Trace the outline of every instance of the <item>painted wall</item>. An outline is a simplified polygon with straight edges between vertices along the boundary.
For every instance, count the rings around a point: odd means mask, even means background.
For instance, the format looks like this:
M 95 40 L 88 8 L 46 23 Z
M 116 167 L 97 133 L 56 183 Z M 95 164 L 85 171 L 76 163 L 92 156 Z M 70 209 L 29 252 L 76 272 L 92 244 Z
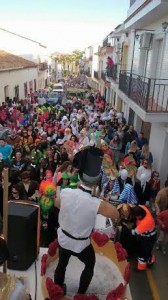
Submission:
M 26 69 L 17 70 L 11 71 L 6 71 L 0 72 L 0 103 L 1 103 L 5 100 L 4 91 L 4 87 L 6 86 L 10 86 L 8 87 L 9 93 L 9 98 L 13 98 L 15 95 L 15 86 L 19 85 L 19 95 L 20 99 L 24 98 L 25 97 L 24 92 L 24 83 L 28 82 L 28 94 L 29 92 L 29 82 L 31 82 L 32 80 L 33 88 L 34 90 L 34 80 L 36 79 L 37 84 L 36 88 L 38 89 L 38 73 L 37 68 L 28 68 Z

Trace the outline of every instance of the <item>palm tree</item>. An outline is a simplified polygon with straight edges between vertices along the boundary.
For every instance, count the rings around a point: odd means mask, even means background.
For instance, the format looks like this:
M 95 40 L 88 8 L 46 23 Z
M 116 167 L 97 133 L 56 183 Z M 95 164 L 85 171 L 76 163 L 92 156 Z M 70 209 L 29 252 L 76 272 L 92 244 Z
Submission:
M 83 55 L 83 52 L 77 49 L 73 51 L 72 52 L 71 54 L 55 53 L 58 55 L 54 55 L 54 59 L 58 62 L 57 63 L 61 64 L 62 68 L 62 71 L 64 75 L 66 75 L 70 73 L 79 73 L 79 64 L 81 59 Z
M 72 50 L 72 58 L 75 65 L 76 73 L 79 73 L 79 68 L 80 60 L 82 59 L 83 55 L 84 52 L 81 51 L 77 49 L 76 48 L 73 52 Z

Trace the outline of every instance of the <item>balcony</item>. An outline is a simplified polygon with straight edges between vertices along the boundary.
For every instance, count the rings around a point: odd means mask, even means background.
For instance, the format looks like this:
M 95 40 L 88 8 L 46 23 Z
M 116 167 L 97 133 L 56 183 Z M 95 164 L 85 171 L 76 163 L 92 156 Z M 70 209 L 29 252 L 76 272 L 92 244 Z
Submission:
M 43 71 L 48 69 L 48 64 L 45 62 L 41 63 L 39 65 L 39 71 Z
M 84 60 L 85 63 L 89 62 L 93 60 L 93 56 L 90 55 L 89 57 L 85 57 Z
M 106 79 L 106 73 L 103 71 L 101 71 L 101 78 L 105 83 Z
M 151 113 L 168 113 L 168 79 L 157 79 L 149 78 L 130 73 L 130 72 L 125 71 L 121 71 L 119 77 L 119 89 L 126 95 L 134 102 L 146 112 Z
M 115 63 L 112 67 L 108 66 L 107 65 L 106 72 L 107 77 L 108 77 L 114 80 L 115 82 L 117 78 L 117 66 Z
M 103 48 L 106 47 L 111 47 L 111 45 L 109 41 L 109 38 L 106 38 L 103 42 Z
M 159 1 L 153 0 L 135 0 L 137 1 L 132 0 L 131 2 L 130 0 L 130 6 L 127 12 L 127 18 L 124 22 L 125 26 L 125 30 L 127 30 L 145 28 L 150 25 L 165 17 L 168 13 L 168 9 L 167 0 L 157 0 Z
M 94 71 L 94 78 L 99 79 L 99 72 L 98 71 Z

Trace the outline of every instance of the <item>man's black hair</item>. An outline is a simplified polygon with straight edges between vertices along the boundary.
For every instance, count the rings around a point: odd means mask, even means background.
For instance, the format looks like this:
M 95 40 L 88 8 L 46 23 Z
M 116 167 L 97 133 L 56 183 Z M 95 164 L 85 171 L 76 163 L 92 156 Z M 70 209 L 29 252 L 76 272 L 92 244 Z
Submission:
M 140 217 L 144 218 L 146 216 L 146 212 L 141 206 L 137 206 L 132 208 L 131 209 L 131 214 L 136 217 Z

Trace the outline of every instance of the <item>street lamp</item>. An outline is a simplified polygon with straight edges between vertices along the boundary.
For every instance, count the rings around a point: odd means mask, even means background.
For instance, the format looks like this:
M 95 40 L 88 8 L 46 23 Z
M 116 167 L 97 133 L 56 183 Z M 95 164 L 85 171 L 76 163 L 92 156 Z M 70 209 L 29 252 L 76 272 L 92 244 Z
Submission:
M 44 44 L 43 46 L 40 42 L 34 40 L 21 35 L 10 31 L 6 29 L 2 28 L 0 28 L 0 30 L 2 30 L 3 31 L 11 34 L 19 37 L 30 41 L 35 43 L 39 45 L 40 47 L 47 48 Z
M 164 32 L 166 31 L 168 26 L 168 21 L 167 23 L 166 21 L 162 23 L 162 28 Z

